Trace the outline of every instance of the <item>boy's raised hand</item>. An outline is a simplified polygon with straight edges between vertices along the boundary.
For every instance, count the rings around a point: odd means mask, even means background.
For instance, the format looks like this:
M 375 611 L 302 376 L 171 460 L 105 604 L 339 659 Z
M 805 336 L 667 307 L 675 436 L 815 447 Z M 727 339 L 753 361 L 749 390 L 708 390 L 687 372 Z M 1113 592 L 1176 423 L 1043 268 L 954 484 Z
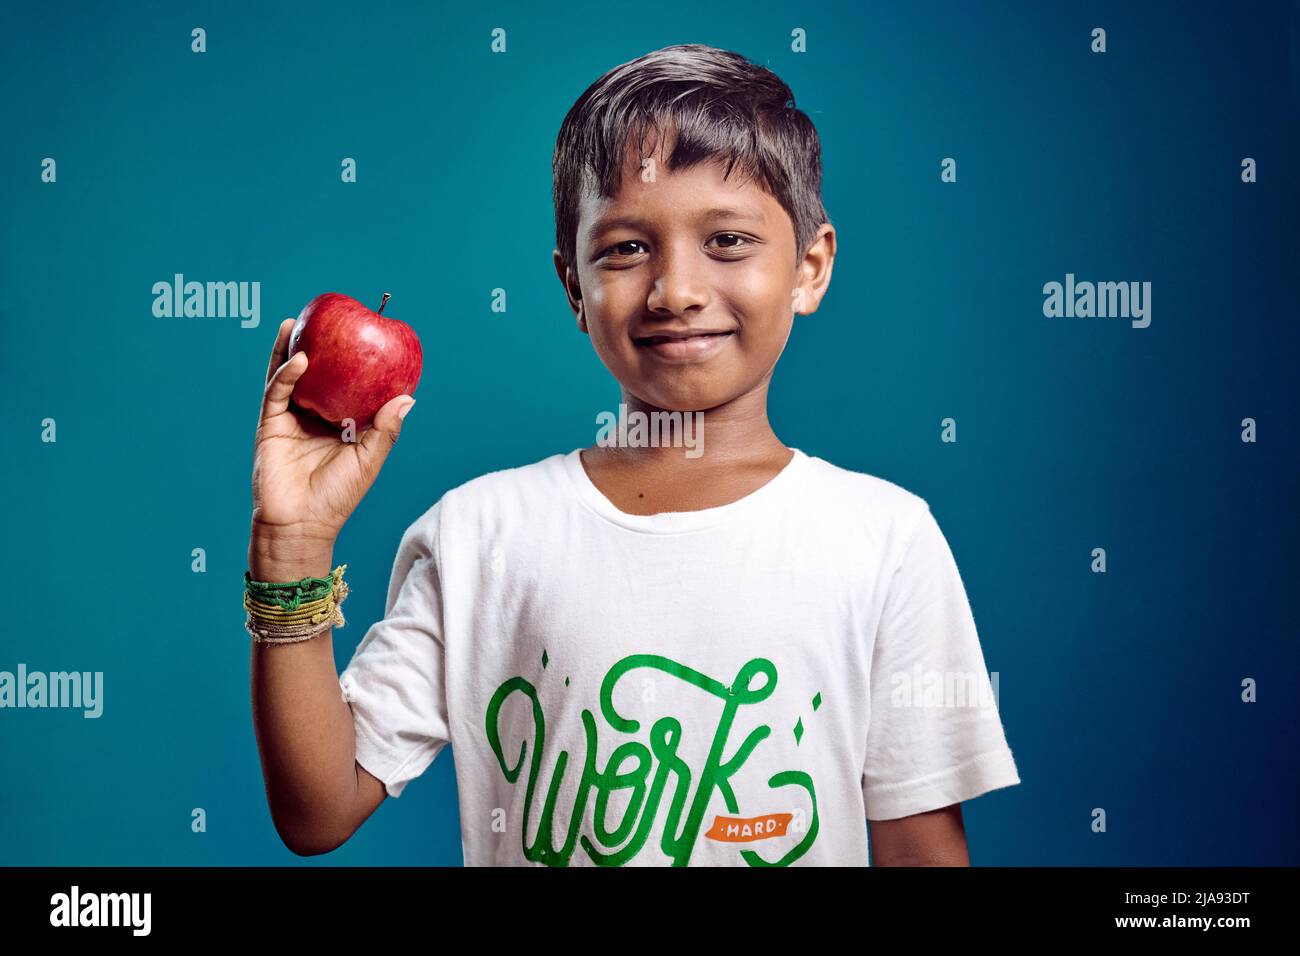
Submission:
M 309 364 L 304 352 L 285 362 L 294 319 L 285 319 L 280 326 L 267 371 L 266 386 L 254 444 L 253 489 L 253 537 L 332 543 L 373 482 L 400 433 L 403 418 L 415 401 L 410 395 L 395 396 L 378 411 L 372 425 L 354 441 L 343 441 L 338 431 L 294 413 L 289 404 L 290 394 Z

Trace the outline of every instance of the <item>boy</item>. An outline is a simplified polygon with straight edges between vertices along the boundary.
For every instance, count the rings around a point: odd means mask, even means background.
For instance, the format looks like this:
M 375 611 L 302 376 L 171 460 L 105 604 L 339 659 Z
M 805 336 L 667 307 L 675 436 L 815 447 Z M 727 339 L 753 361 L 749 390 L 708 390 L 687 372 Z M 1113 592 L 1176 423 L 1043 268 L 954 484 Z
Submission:
M 688 44 L 659 50 L 610 71 L 583 94 L 563 122 L 555 151 L 556 269 L 577 321 L 635 412 L 703 412 L 702 456 L 662 443 L 599 444 L 478 478 L 448 492 L 406 530 L 396 554 L 383 620 L 372 625 L 337 679 L 329 630 L 286 644 L 253 643 L 253 706 L 271 813 L 283 841 L 299 855 L 333 850 L 453 742 L 466 865 L 861 865 L 880 864 L 968 864 L 960 801 L 1020 781 L 996 711 L 970 608 L 952 554 L 925 501 L 887 480 L 844 470 L 782 444 L 767 422 L 765 393 L 796 316 L 815 312 L 830 283 L 836 236 L 822 206 L 819 137 L 778 77 L 730 52 Z M 402 395 L 388 403 L 358 443 L 345 444 L 292 413 L 288 399 L 308 357 L 282 363 L 291 320 L 284 322 L 271 361 L 255 455 L 250 577 L 263 582 L 328 576 L 337 532 L 375 478 L 414 400 Z M 934 699 L 936 674 L 948 692 L 963 699 Z

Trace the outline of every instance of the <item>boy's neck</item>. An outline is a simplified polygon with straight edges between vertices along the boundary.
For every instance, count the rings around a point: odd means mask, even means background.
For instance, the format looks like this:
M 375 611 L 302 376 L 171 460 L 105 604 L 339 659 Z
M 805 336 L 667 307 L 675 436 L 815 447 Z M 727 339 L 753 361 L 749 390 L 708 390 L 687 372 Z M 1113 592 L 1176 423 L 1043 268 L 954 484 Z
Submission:
M 743 498 L 771 480 L 789 463 L 794 453 L 774 434 L 766 414 L 766 387 L 703 413 L 684 412 L 680 414 L 702 422 L 702 452 L 691 458 L 684 447 L 595 446 L 582 450 L 581 461 L 594 485 L 619 509 L 630 514 L 653 514 L 671 511 L 692 511 L 724 505 Z M 634 411 L 648 416 L 661 410 L 625 393 L 623 398 L 629 419 Z

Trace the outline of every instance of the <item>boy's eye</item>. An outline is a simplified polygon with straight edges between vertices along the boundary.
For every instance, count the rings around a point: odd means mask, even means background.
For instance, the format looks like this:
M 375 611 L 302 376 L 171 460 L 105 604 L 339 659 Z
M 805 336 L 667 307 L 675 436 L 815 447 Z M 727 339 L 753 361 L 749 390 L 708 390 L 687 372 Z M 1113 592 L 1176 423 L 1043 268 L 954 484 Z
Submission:
M 734 242 L 730 244 L 723 245 L 722 248 L 729 249 L 735 249 L 742 248 L 744 244 L 750 242 L 746 238 L 737 234 L 729 233 L 722 233 L 712 238 L 716 239 L 722 239 L 733 240 Z
M 638 246 L 642 245 L 639 240 L 628 240 L 610 247 L 605 251 L 605 255 L 613 254 L 618 255 L 635 254 L 635 252 L 629 252 L 625 251 L 625 247 L 632 246 Z

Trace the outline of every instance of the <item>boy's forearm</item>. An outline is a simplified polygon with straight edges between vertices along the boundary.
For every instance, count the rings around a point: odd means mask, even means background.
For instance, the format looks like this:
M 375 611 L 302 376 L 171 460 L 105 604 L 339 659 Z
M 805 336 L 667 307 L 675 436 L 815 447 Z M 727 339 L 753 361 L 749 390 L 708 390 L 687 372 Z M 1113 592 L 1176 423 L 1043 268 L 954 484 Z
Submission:
M 356 797 L 355 734 L 351 711 L 340 693 L 330 630 L 310 639 L 286 644 L 251 643 L 251 688 L 254 725 L 270 810 L 278 833 L 290 849 L 299 854 L 326 852 L 346 839 Z M 331 570 L 332 546 L 279 545 L 255 538 L 250 544 L 249 567 L 254 580 L 287 581 L 309 576 L 326 578 Z

